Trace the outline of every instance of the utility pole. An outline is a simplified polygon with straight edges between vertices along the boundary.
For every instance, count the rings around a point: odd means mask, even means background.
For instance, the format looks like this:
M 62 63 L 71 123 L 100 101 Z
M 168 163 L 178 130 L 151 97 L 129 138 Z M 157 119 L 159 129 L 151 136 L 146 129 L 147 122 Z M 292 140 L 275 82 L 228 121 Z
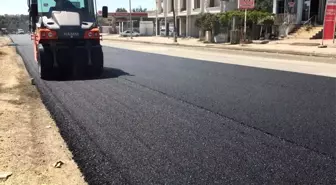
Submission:
M 174 42 L 177 42 L 176 25 L 176 21 L 175 8 L 175 0 L 172 0 L 173 15 L 174 23 L 173 21 L 174 25 L 173 23 L 174 29 Z
M 245 9 L 244 22 L 244 42 L 246 42 L 247 36 L 247 9 Z
M 129 15 L 130 19 L 131 31 L 131 39 L 133 39 L 133 28 L 132 15 L 131 4 L 131 0 L 129 0 L 129 11 L 130 17 Z

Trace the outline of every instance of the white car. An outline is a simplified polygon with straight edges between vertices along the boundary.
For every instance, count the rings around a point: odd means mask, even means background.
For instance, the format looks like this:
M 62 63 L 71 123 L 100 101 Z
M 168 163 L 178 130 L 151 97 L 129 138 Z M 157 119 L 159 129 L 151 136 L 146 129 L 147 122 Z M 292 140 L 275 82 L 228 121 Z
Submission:
M 124 37 L 131 36 L 131 31 L 129 30 L 125 30 L 127 31 L 122 32 L 120 35 Z M 140 33 L 136 31 L 133 31 L 133 32 L 132 36 L 136 37 L 140 36 Z

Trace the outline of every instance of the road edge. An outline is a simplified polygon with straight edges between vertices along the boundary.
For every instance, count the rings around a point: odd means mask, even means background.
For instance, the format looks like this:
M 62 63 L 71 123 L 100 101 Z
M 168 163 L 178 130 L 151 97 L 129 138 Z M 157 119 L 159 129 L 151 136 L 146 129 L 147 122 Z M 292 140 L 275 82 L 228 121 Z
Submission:
M 34 79 L 34 68 L 28 65 L 29 60 L 23 56 L 23 53 L 19 49 L 17 45 L 14 45 L 17 54 L 21 57 L 26 70 L 28 74 L 34 81 L 36 87 L 41 97 L 43 103 L 49 113 L 50 113 L 51 117 L 55 122 L 59 130 L 59 133 L 63 139 L 68 149 L 71 153 L 73 157 L 72 158 L 77 165 L 87 184 L 107 184 L 111 183 L 105 180 L 104 176 L 115 176 L 115 182 L 120 182 L 120 184 L 130 184 L 129 179 L 118 169 L 118 165 L 115 165 L 116 161 L 108 161 L 106 155 L 103 151 L 101 155 L 96 155 L 95 150 L 101 150 L 92 139 L 88 136 L 89 131 L 82 127 L 78 124 L 71 124 L 71 121 L 77 122 L 76 118 L 74 118 L 68 110 L 64 109 L 60 100 L 53 94 L 51 89 L 46 85 L 44 85 L 43 79 Z M 99 176 L 97 170 L 103 171 L 107 168 L 110 173 Z M 8 37 L 12 43 L 16 43 L 9 35 Z M 83 135 L 88 135 L 86 138 L 79 137 Z
M 33 68 L 27 65 L 28 61 L 23 55 L 21 51 L 18 49 L 18 45 L 13 45 L 13 47 L 15 47 L 16 54 L 21 58 L 25 69 L 26 70 L 28 75 L 34 83 L 34 85 L 40 96 L 42 102 L 46 109 L 49 113 L 56 126 L 57 127 L 59 132 L 58 132 L 66 145 L 67 149 L 68 149 L 72 156 L 72 159 L 77 166 L 80 171 L 80 172 L 84 178 L 83 178 L 86 183 L 89 184 L 89 182 L 83 170 L 79 164 L 79 161 L 77 160 L 70 144 L 66 138 L 64 134 L 64 133 L 60 127 L 59 122 L 59 118 L 58 120 L 55 113 L 56 109 L 57 103 L 52 101 L 46 101 L 48 95 L 49 96 L 53 96 L 49 93 L 43 91 L 42 89 L 46 89 L 44 91 L 48 88 L 43 88 L 41 82 L 35 79 L 34 80 L 33 72 Z M 15 43 L 11 36 L 7 36 L 12 43 Z
M 6 35 L 1 36 L 7 43 L 0 47 L 4 47 L 9 48 L 6 54 L 11 58 L 9 61 L 10 65 L 6 65 L 6 69 L 12 69 L 8 66 L 13 65 L 13 73 L 8 74 L 7 78 L 13 75 L 17 80 L 19 84 L 9 88 L 24 92 L 26 94 L 17 94 L 14 90 L 13 95 L 21 96 L 16 100 L 23 100 L 16 105 L 23 106 L 21 110 L 29 109 L 31 110 L 24 111 L 30 113 L 31 118 L 29 122 L 20 121 L 21 115 L 18 119 L 19 127 L 16 127 L 20 130 L 29 132 L 28 139 L 33 145 L 27 146 L 30 148 L 34 148 L 33 153 L 41 153 L 36 158 L 27 153 L 27 155 L 20 155 L 22 156 L 18 163 L 19 164 L 24 161 L 22 165 L 18 165 L 19 168 L 13 168 L 13 174 L 17 170 L 16 176 L 8 180 L 15 184 L 20 180 L 32 177 L 32 181 L 56 182 L 60 181 L 70 183 L 83 184 L 87 184 L 81 171 L 78 165 L 74 159 L 73 154 L 61 134 L 58 126 L 53 118 L 51 113 L 44 102 L 39 88 L 35 85 L 33 80 L 24 60 L 25 60 L 19 52 L 17 46 L 11 37 Z M 57 160 L 61 160 L 66 167 L 58 170 L 54 165 Z M 65 175 L 62 180 L 56 180 L 63 177 L 57 176 L 63 171 L 62 175 Z M 11 124 L 8 128 L 15 128 L 15 124 Z M 0 184 L 6 183 L 7 178 L 2 182 L 0 178 Z M 15 142 L 15 144 L 19 143 L 16 147 L 20 148 L 20 142 Z M 29 161 L 29 158 L 38 161 L 38 162 Z M 54 167 L 56 171 L 49 170 Z M 19 133 L 14 136 L 20 136 L 21 132 Z M 13 150 L 9 150 L 8 153 L 13 152 Z M 51 141 L 56 143 L 48 143 Z M 27 167 L 28 163 L 31 165 Z M 18 113 L 14 110 L 15 114 Z M 59 146 L 62 149 L 58 149 Z M 28 159 L 24 158 L 28 156 Z M 27 180 L 23 180 L 24 183 Z

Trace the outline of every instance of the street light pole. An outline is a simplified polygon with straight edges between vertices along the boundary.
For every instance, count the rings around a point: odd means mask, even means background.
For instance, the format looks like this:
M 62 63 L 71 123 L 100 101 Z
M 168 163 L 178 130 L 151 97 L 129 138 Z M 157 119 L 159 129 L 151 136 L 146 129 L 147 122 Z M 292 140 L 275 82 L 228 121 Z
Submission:
M 129 11 L 130 17 L 129 15 L 130 19 L 131 31 L 131 39 L 133 39 L 133 29 L 132 16 L 131 4 L 131 0 L 129 0 Z
M 176 27 L 176 23 L 175 8 L 175 0 L 172 0 L 173 15 L 174 23 L 173 21 L 174 25 L 173 23 L 174 29 L 174 42 L 177 42 Z

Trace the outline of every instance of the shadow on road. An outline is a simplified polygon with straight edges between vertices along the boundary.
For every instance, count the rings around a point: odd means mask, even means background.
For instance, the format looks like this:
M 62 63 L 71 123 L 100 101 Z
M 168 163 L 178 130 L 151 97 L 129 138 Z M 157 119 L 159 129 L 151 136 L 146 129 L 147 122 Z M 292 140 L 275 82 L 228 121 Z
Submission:
M 113 78 L 117 78 L 121 76 L 135 76 L 133 75 L 132 75 L 120 69 L 114 68 L 106 67 L 105 66 L 104 71 L 101 77 L 95 78 L 98 79 L 104 79 Z
M 87 75 L 84 77 L 65 77 L 62 79 L 59 80 L 68 81 L 79 81 L 77 80 L 84 81 L 91 80 L 108 79 L 117 78 L 123 76 L 134 76 L 120 69 L 107 67 L 104 67 L 104 71 L 102 75 L 98 77 L 91 77 Z
M 134 76 L 120 69 L 107 67 L 104 67 L 104 71 L 102 75 L 98 77 L 93 77 L 89 75 L 79 76 L 73 77 L 75 76 L 70 76 L 62 74 L 59 76 L 57 76 L 52 79 L 48 79 L 47 81 L 84 81 L 93 80 L 106 79 L 110 79 L 117 78 L 123 76 Z

